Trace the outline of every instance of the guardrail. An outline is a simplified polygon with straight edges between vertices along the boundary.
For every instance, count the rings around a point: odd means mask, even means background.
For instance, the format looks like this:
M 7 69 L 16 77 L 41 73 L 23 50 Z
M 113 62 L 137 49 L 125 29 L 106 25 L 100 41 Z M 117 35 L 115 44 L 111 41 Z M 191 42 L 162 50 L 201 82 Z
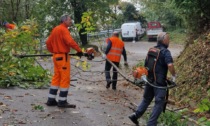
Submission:
M 104 30 L 97 32 L 88 33 L 87 35 L 87 39 L 90 40 L 92 38 L 99 38 L 103 37 L 106 38 L 111 36 L 114 31 L 122 32 L 121 31 L 121 29 L 116 29 L 112 30 Z

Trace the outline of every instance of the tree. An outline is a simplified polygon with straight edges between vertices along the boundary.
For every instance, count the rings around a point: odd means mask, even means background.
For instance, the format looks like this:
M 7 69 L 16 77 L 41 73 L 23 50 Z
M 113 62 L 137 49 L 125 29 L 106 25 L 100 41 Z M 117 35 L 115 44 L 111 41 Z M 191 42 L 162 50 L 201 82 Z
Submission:
M 187 27 L 190 33 L 200 34 L 206 31 L 210 28 L 210 12 L 209 8 L 210 4 L 210 1 L 206 0 L 171 0 L 178 13 L 187 23 Z
M 73 13 L 71 8 L 70 7 L 70 2 L 65 0 L 47 0 L 43 1 L 41 0 L 36 3 L 35 7 L 32 12 L 32 16 L 36 18 L 39 23 L 39 29 L 42 34 L 43 32 L 43 36 L 46 37 L 52 29 L 54 27 L 60 23 L 60 19 L 61 15 L 65 14 L 69 14 L 69 15 L 73 16 Z
M 144 13 L 148 20 L 158 20 L 162 22 L 171 28 L 171 27 L 175 26 L 182 27 L 186 27 L 189 32 L 192 33 L 199 34 L 203 32 L 204 32 L 210 28 L 210 11 L 208 8 L 210 5 L 210 1 L 206 0 L 154 0 L 141 0 L 141 3 L 143 6 Z
M 138 14 L 136 10 L 136 9 L 133 4 L 129 3 L 124 3 L 125 5 L 124 4 L 125 8 L 123 11 L 123 14 L 125 22 L 130 21 L 134 21 L 138 20 Z
M 87 9 L 83 0 L 71 0 L 71 4 L 72 6 L 74 11 L 75 23 L 80 23 L 82 20 L 82 14 L 87 11 Z M 79 29 L 79 33 L 80 39 L 82 43 L 82 45 L 86 45 L 87 43 L 87 34 L 83 33 L 87 30 L 84 29 L 87 27 L 81 27 L 83 28 Z
M 160 21 L 162 25 L 164 25 L 165 28 L 173 30 L 177 28 L 185 27 L 184 26 L 183 19 L 177 12 L 176 8 L 171 1 L 172 0 L 155 0 L 157 1 L 149 0 L 143 0 L 141 1 L 142 9 L 143 13 L 147 20 L 148 21 Z
M 0 20 L 8 21 L 11 22 L 13 21 L 17 23 L 26 20 L 24 19 L 29 19 L 31 16 L 31 12 L 36 2 L 36 0 L 32 1 L 24 0 L 9 0 L 11 1 L 5 0 L 1 0 L 0 3 L 0 15 L 1 19 Z
M 146 22 L 145 18 L 141 12 L 140 14 L 141 10 L 140 12 L 138 11 L 137 10 L 135 6 L 131 3 L 127 2 L 122 2 L 119 7 L 119 8 L 122 12 L 122 16 L 123 22 L 121 22 L 121 24 L 125 22 L 134 21 L 139 21 L 143 24 L 147 23 Z M 121 19 L 120 17 L 119 19 Z
M 34 16 L 35 14 L 40 22 L 41 26 L 40 28 L 43 29 L 43 32 L 47 30 L 45 29 L 51 30 L 59 20 L 60 15 L 62 15 L 64 13 L 69 13 L 73 18 L 75 22 L 75 24 L 81 23 L 82 19 L 82 16 L 84 12 L 89 11 L 94 12 L 92 16 L 93 16 L 92 19 L 94 20 L 95 24 L 98 24 L 99 21 L 101 25 L 101 26 L 99 25 L 97 26 L 99 27 L 103 26 L 103 24 L 105 25 L 108 23 L 104 23 L 108 18 L 108 20 L 112 19 L 112 11 L 110 7 L 110 5 L 117 4 L 118 2 L 118 0 L 106 0 L 100 1 L 102 0 L 97 1 L 89 0 L 59 0 L 61 1 L 55 0 L 48 0 L 44 1 L 40 1 L 38 2 L 36 7 L 36 11 L 34 11 Z M 86 29 L 85 25 L 83 28 L 79 29 L 79 31 L 80 39 L 83 45 L 87 44 Z

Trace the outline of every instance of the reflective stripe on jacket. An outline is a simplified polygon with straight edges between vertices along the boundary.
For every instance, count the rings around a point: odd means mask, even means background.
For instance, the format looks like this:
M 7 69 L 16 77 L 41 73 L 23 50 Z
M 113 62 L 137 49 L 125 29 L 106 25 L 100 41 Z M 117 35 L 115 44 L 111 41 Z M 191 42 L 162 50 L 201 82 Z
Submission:
M 61 25 L 56 26 L 52 31 L 46 42 L 47 48 L 51 53 L 61 54 L 64 53 L 69 53 L 70 51 L 70 47 L 74 48 L 77 52 L 81 52 L 81 50 L 77 43 L 75 42 L 71 36 L 69 31 L 67 27 L 63 24 L 59 24 Z
M 114 36 L 109 38 L 112 44 L 112 46 L 110 50 L 107 55 L 107 58 L 111 61 L 116 62 L 120 62 L 122 52 L 123 52 L 124 43 L 117 37 Z

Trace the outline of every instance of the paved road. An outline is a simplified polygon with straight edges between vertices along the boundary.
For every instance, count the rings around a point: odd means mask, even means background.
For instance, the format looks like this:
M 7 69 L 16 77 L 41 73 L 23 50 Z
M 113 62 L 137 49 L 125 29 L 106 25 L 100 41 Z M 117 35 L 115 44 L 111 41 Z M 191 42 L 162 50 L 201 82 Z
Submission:
M 68 101 L 77 105 L 77 109 L 60 109 L 56 107 L 48 107 L 44 104 L 47 99 L 48 89 L 21 89 L 17 88 L 5 89 L 0 89 L 0 125 L 7 126 L 134 126 L 127 117 L 135 109 L 135 105 L 139 103 L 142 96 L 142 89 L 127 82 L 121 77 L 118 78 L 122 81 L 118 81 L 117 92 L 110 89 L 107 90 L 105 87 L 104 74 L 103 72 L 104 68 L 104 62 L 94 62 L 101 60 L 101 57 L 96 57 L 93 62 L 88 62 L 91 64 L 91 72 L 82 72 L 73 66 L 72 67 L 72 73 L 74 73 L 71 78 L 79 78 L 78 81 L 72 83 L 73 86 L 69 89 Z M 128 53 L 128 56 L 130 68 L 141 60 L 145 58 L 147 51 L 150 47 L 155 45 L 155 42 L 138 42 L 134 43 L 130 42 L 125 42 L 126 49 Z M 180 52 L 182 50 L 182 46 L 178 45 L 173 45 L 168 49 L 172 49 L 172 55 L 177 56 Z M 43 66 L 48 69 L 52 70 L 52 65 L 51 61 L 40 61 Z M 130 69 L 126 69 L 122 65 L 122 70 L 126 75 L 132 79 Z M 44 111 L 34 110 L 33 108 L 38 105 L 44 107 Z M 145 120 L 140 118 L 141 126 L 145 125 Z M 76 64 L 76 60 L 72 59 L 72 64 Z

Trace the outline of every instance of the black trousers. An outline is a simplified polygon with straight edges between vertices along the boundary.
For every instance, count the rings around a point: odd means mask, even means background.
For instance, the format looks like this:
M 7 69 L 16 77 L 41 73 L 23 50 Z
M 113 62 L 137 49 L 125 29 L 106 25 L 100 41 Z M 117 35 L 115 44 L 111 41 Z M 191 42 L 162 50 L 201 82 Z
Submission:
M 116 87 L 117 83 L 118 73 L 116 69 L 106 60 L 105 67 L 105 75 L 107 83 L 111 81 L 112 83 L 112 87 Z M 119 67 L 119 62 L 112 62 L 118 67 Z M 112 67 L 113 69 L 112 77 L 111 79 L 110 71 Z
M 158 118 L 162 111 L 163 111 L 165 102 L 166 102 L 165 99 L 167 92 L 167 90 L 165 89 L 156 88 L 149 86 L 151 85 L 146 85 L 144 91 L 143 99 L 141 103 L 139 105 L 136 112 L 135 113 L 137 117 L 138 118 L 142 116 L 150 104 L 154 97 L 155 99 L 155 104 L 153 108 L 152 112 L 149 119 L 147 123 L 147 126 L 157 126 L 157 122 Z

